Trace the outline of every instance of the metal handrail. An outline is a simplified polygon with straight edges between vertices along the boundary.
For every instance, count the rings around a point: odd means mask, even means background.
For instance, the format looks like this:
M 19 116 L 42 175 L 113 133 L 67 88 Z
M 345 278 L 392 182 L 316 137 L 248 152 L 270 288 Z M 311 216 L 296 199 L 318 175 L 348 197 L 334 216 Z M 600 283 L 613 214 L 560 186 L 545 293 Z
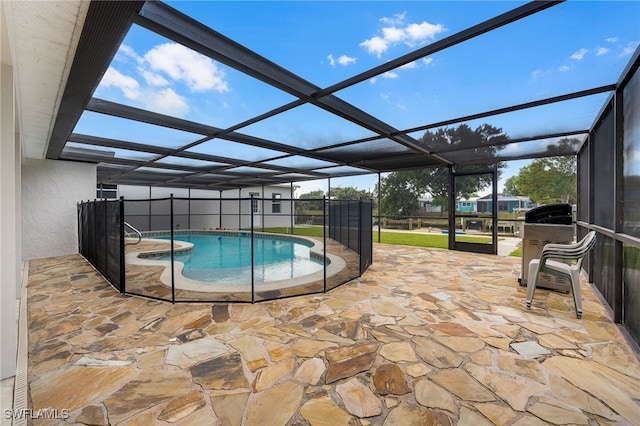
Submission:
M 142 233 L 130 224 L 129 223 L 125 221 L 124 223 L 125 227 L 129 228 L 137 235 L 138 239 L 136 242 L 133 242 L 125 243 L 125 245 L 133 245 L 137 244 L 141 241 L 142 237 Z M 124 233 L 126 237 L 131 237 L 131 233 L 130 233 L 125 230 Z

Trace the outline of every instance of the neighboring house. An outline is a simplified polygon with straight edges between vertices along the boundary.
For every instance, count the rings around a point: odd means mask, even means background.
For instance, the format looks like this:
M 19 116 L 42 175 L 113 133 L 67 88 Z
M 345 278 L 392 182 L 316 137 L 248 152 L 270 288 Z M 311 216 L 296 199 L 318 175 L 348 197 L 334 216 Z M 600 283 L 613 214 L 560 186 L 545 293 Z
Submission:
M 516 209 L 527 209 L 535 207 L 535 203 L 532 202 L 528 196 L 514 196 L 507 194 L 497 194 L 498 210 L 497 208 L 498 213 L 512 213 Z M 477 200 L 477 212 L 487 212 L 492 210 L 492 194 L 488 194 L 488 195 L 481 197 Z
M 478 211 L 477 206 L 478 197 L 469 197 L 471 198 L 458 199 L 456 210 L 459 212 L 471 213 L 475 213 Z
M 421 209 L 422 213 L 441 213 L 442 211 L 442 207 L 438 205 L 434 205 L 433 202 L 433 198 L 420 198 L 418 199 L 419 203 L 419 208 Z
M 250 228 L 253 219 L 253 227 L 291 227 L 292 198 L 290 185 L 272 185 L 224 191 L 161 187 L 118 185 L 117 188 L 102 189 L 103 195 L 113 198 L 124 197 L 125 200 L 143 200 L 169 198 L 172 194 L 176 199 L 174 208 L 176 212 L 175 227 L 183 229 L 213 229 L 217 228 L 238 229 Z M 132 225 L 142 231 L 153 228 L 151 216 L 159 217 L 168 214 L 166 202 L 154 202 L 150 203 L 125 203 L 125 218 Z M 190 201 L 179 199 L 192 199 Z M 253 196 L 254 200 L 249 199 Z

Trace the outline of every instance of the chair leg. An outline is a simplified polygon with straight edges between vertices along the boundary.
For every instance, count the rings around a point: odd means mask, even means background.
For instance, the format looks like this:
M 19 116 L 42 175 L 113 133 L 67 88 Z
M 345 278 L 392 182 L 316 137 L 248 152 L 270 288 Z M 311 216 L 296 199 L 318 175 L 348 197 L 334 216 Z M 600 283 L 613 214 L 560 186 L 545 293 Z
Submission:
M 526 305 L 529 309 L 531 306 L 535 290 L 539 267 L 539 259 L 535 259 L 530 262 L 529 266 L 527 282 L 527 288 Z
M 576 315 L 579 320 L 582 316 L 582 303 L 581 299 L 580 278 L 580 270 L 578 269 L 571 272 L 571 280 L 572 290 L 576 312 Z

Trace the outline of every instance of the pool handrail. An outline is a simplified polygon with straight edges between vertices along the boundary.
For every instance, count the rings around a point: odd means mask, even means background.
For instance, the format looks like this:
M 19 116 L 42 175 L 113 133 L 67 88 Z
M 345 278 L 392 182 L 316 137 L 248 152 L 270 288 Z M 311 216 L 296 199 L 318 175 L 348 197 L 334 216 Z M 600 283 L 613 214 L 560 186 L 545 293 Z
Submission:
M 125 245 L 134 245 L 140 243 L 140 242 L 142 238 L 142 233 L 130 224 L 128 222 L 124 221 L 124 225 L 129 228 L 137 235 L 138 239 L 136 242 L 133 242 L 125 243 Z M 126 231 L 126 228 L 124 231 L 125 236 L 130 238 L 131 233 Z

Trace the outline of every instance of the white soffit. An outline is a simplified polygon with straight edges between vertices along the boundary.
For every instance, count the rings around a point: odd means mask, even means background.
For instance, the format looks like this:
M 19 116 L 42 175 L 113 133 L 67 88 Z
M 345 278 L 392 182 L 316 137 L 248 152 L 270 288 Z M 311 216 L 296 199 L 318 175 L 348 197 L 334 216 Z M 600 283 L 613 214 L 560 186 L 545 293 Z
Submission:
M 90 1 L 65 1 L 2 1 L 5 10 L 14 70 L 17 103 L 23 155 L 28 158 L 44 159 L 47 146 L 52 128 L 64 90 Z

